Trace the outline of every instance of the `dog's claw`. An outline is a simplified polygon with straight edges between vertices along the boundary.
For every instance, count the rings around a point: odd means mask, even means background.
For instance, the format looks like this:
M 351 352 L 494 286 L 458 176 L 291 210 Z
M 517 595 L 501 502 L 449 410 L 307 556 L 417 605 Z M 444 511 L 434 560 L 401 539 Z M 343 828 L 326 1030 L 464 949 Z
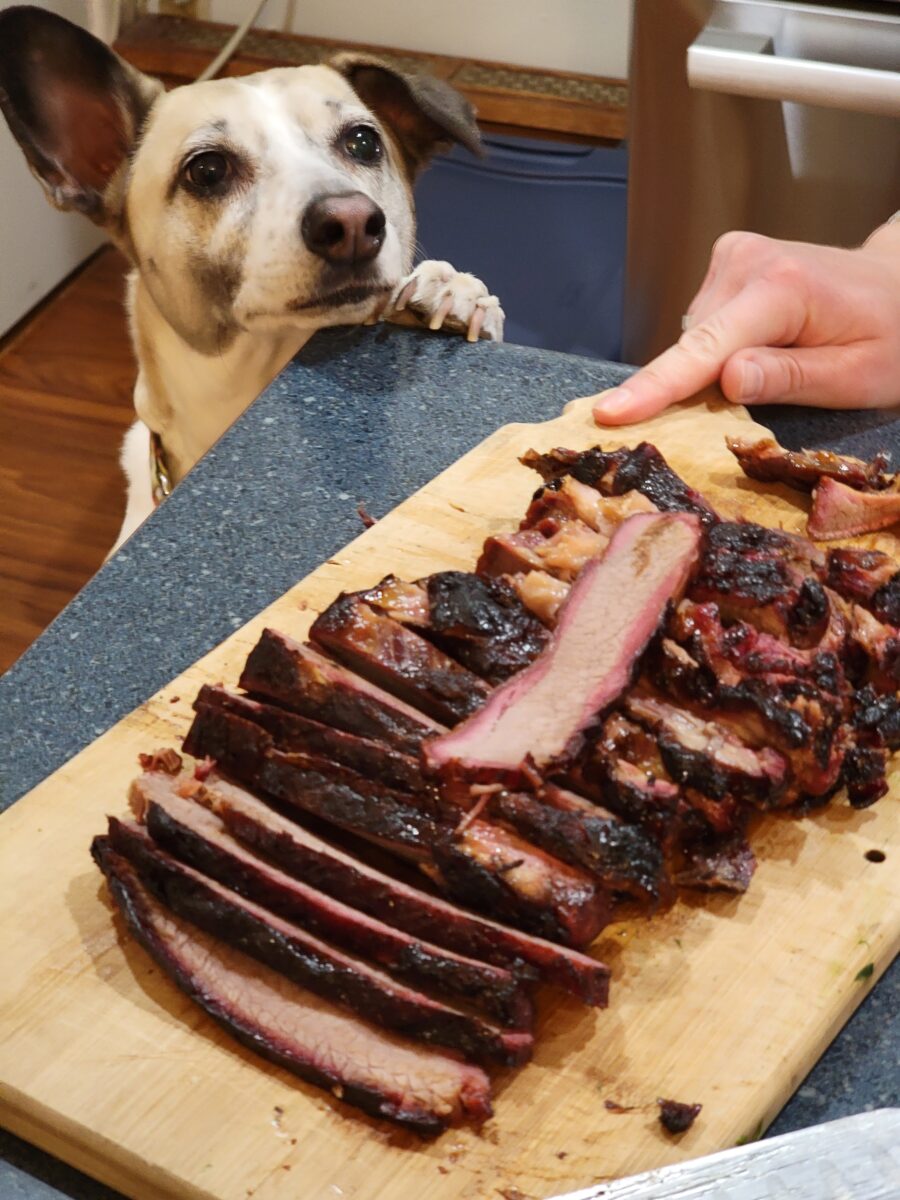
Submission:
M 490 295 L 481 280 L 470 274 L 456 271 L 448 262 L 430 260 L 420 264 L 399 286 L 389 311 L 400 312 L 407 308 L 430 329 L 463 334 L 470 343 L 482 339 L 501 341 L 503 336 L 504 313 L 496 296 Z

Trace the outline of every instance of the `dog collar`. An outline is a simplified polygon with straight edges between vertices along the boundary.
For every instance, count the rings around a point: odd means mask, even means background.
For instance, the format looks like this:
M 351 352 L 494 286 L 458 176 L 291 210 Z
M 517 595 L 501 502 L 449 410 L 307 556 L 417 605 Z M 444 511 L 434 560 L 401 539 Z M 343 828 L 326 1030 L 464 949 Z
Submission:
M 171 494 L 173 487 L 170 474 L 167 466 L 161 438 L 159 434 L 151 432 L 149 458 L 152 497 L 154 506 L 158 506 Z

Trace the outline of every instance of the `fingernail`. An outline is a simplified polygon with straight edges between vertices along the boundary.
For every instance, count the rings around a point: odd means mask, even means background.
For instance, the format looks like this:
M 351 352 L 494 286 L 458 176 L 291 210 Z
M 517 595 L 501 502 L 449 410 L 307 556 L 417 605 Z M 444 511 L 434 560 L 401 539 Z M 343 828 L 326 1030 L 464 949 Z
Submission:
M 618 387 L 605 392 L 596 402 L 594 408 L 595 415 L 617 416 L 625 410 L 631 399 L 630 394 L 624 387 Z
M 755 401 L 762 393 L 764 381 L 763 371 L 757 363 L 752 361 L 748 361 L 742 364 L 739 392 L 741 401 L 747 403 Z

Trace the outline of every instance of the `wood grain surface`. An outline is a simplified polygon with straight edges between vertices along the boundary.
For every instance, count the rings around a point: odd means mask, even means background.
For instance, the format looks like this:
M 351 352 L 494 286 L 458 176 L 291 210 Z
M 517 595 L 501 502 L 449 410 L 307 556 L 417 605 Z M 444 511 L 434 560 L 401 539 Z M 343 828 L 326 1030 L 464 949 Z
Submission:
M 108 246 L 55 292 L 8 337 L 0 350 L 0 672 L 8 668 L 98 569 L 115 540 L 124 514 L 125 482 L 118 460 L 122 437 L 134 417 L 132 397 L 136 368 L 129 340 L 124 305 L 125 259 Z
M 455 1129 L 430 1145 L 362 1117 L 240 1048 L 176 990 L 114 920 L 87 846 L 108 813 L 121 813 L 138 752 L 178 742 L 190 720 L 190 702 L 203 681 L 235 682 L 247 652 L 266 623 L 299 637 L 339 589 L 369 586 L 389 570 L 411 579 L 438 568 L 469 568 L 485 535 L 517 523 L 537 480 L 515 460 L 525 448 L 586 447 L 601 440 L 584 402 L 575 402 L 560 419 L 543 426 L 506 426 L 377 524 L 35 789 L 0 818 L 0 884 L 5 917 L 0 980 L 0 1120 L 14 1131 L 140 1200 L 271 1200 L 411 1198 L 462 1200 L 538 1198 L 728 1147 L 760 1134 L 888 963 L 900 939 L 900 876 L 896 870 L 898 772 L 891 773 L 892 795 L 869 811 L 853 812 L 841 798 L 813 817 L 761 817 L 752 837 L 761 864 L 748 895 L 687 898 L 663 915 L 606 929 L 594 949 L 613 969 L 611 1008 L 590 1011 L 552 989 L 540 992 L 538 1049 L 531 1066 L 495 1076 L 496 1116 L 481 1133 Z M 738 474 L 722 436 L 754 429 L 745 413 L 710 398 L 601 439 L 608 445 L 648 437 L 722 512 L 803 529 L 803 501 L 779 488 L 765 493 Z M 655 1117 L 659 1096 L 704 1104 L 695 1126 L 677 1141 L 664 1134 Z M 886 863 L 870 863 L 863 855 L 875 847 L 888 855 Z M 609 1111 L 607 1099 L 628 1110 Z

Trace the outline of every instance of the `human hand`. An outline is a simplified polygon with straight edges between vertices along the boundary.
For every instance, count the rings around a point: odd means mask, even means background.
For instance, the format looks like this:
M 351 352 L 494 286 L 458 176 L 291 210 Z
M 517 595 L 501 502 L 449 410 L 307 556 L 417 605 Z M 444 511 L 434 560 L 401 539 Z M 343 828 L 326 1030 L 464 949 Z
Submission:
M 620 425 L 644 419 L 718 381 L 726 398 L 735 403 L 789 403 L 834 408 L 885 408 L 900 404 L 900 221 L 894 219 L 874 232 L 862 248 L 849 250 L 773 239 L 745 232 L 729 232 L 716 241 L 707 274 L 687 313 L 685 330 L 678 342 L 616 388 L 597 396 L 593 411 L 597 424 Z

